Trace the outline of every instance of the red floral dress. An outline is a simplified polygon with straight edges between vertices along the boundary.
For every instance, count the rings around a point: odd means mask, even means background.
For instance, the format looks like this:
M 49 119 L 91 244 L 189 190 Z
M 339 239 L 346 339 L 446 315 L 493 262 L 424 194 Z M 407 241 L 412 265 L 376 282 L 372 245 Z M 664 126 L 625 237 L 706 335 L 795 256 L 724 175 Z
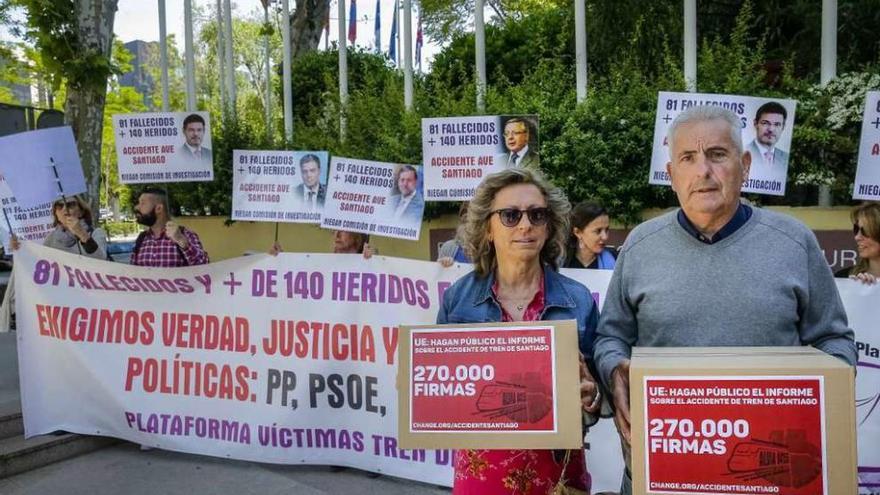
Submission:
M 463 449 L 455 452 L 453 495 L 501 495 L 514 494 L 543 495 L 551 493 L 561 479 L 569 487 L 590 492 L 591 480 L 586 468 L 585 458 L 583 449 L 566 451 L 562 450 L 477 450 Z M 539 321 L 545 305 L 543 284 L 524 312 L 523 321 Z M 502 321 L 508 322 L 514 321 L 502 307 Z M 568 453 L 568 463 L 563 474 L 566 453 Z M 492 289 L 497 301 L 497 283 Z

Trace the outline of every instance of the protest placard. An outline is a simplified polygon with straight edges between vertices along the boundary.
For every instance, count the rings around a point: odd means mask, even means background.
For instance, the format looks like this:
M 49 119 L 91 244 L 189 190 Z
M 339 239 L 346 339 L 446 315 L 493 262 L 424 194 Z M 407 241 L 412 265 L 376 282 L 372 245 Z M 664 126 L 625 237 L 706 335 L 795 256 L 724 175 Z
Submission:
M 0 137 L 0 156 L 17 158 L 13 160 L 0 160 L 0 170 L 17 201 L 17 206 L 28 209 L 40 207 L 62 197 L 82 193 L 87 190 L 78 152 L 71 128 L 66 126 L 24 132 Z
M 11 237 L 8 231 L 10 226 L 14 235 L 22 240 L 41 242 L 47 237 L 53 228 L 54 219 L 51 201 L 31 208 L 21 208 L 17 203 L 16 199 L 3 176 L 0 176 L 0 205 L 2 205 L 4 218 L 0 218 L 0 240 L 6 253 L 11 252 L 10 241 Z
M 652 158 L 649 180 L 650 184 L 671 185 L 666 166 L 670 160 L 667 136 L 669 126 L 680 113 L 696 105 L 718 106 L 730 110 L 740 119 L 743 151 L 749 151 L 751 158 L 750 170 L 743 183 L 742 192 L 782 196 L 785 194 L 796 102 L 792 100 L 735 95 L 659 92 L 656 112 Z
M 880 200 L 880 91 L 869 91 L 866 95 L 856 173 L 852 198 L 862 200 Z
M 538 150 L 538 117 L 533 115 L 505 115 L 422 119 L 423 161 L 425 172 L 425 196 L 430 201 L 468 201 L 473 197 L 474 191 L 485 176 L 510 167 L 519 167 L 539 170 L 540 158 Z
M 424 204 L 422 177 L 422 167 L 411 165 L 386 163 L 338 157 L 332 157 L 325 206 L 321 227 L 325 228 L 412 240 L 419 240 Z
M 168 112 L 164 113 L 114 114 L 113 120 L 118 166 L 119 182 L 124 184 L 201 181 L 213 181 L 213 160 L 211 136 L 210 117 L 207 112 Z
M 257 151 L 233 150 L 233 197 L 232 220 L 239 220 L 304 223 L 320 223 L 326 195 L 326 185 L 328 158 L 328 152 L 271 150 Z

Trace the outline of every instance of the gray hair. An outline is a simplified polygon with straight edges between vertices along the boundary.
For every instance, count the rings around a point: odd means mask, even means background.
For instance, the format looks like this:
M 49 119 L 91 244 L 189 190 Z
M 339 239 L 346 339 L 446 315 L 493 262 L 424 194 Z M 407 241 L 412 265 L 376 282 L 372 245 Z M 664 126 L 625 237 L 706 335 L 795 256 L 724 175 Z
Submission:
M 731 111 L 720 106 L 714 105 L 697 105 L 690 107 L 677 116 L 667 130 L 667 144 L 669 149 L 672 149 L 674 137 L 680 126 L 686 124 L 717 120 L 725 121 L 729 125 L 730 131 L 730 137 L 739 155 L 743 153 L 742 135 L 741 131 L 742 125 L 739 117 Z
M 529 169 L 511 168 L 485 177 L 476 190 L 474 197 L 469 204 L 463 229 L 462 244 L 465 252 L 474 263 L 474 271 L 483 278 L 496 269 L 497 261 L 494 246 L 488 239 L 488 233 L 493 201 L 498 192 L 508 186 L 519 184 L 530 184 L 537 187 L 545 199 L 550 215 L 547 225 L 548 237 L 539 255 L 541 262 L 548 265 L 555 271 L 558 267 L 558 261 L 565 251 L 565 243 L 569 234 L 569 214 L 572 207 L 563 192 L 544 178 L 540 173 Z

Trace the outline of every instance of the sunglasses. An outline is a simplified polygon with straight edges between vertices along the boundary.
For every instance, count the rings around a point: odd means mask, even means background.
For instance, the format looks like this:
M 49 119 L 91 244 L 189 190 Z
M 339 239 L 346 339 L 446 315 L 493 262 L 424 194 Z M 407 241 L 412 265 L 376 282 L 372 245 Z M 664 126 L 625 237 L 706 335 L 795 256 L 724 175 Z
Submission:
M 864 237 L 869 237 L 863 226 L 859 226 L 856 222 L 853 225 L 853 235 L 857 235 L 860 234 Z
M 79 206 L 78 202 L 74 200 L 70 200 L 72 201 L 67 201 L 66 203 L 60 202 L 54 204 L 54 208 L 61 208 L 66 206 L 67 208 L 71 208 Z
M 498 214 L 501 222 L 504 226 L 511 228 L 516 227 L 520 222 L 524 213 L 528 216 L 529 222 L 534 226 L 542 226 L 546 224 L 550 217 L 550 210 L 545 207 L 540 207 L 536 208 L 531 208 L 524 210 L 513 208 L 505 208 L 492 211 L 490 215 Z

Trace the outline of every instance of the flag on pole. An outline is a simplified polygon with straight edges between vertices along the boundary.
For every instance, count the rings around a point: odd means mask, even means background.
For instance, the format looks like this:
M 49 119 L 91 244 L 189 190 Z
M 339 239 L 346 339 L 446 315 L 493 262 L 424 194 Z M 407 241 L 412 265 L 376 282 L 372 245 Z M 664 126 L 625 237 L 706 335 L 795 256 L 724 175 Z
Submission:
M 380 5 L 381 1 L 377 0 L 376 5 L 374 27 L 375 51 L 377 54 L 381 54 L 381 24 Z
M 396 51 L 398 32 L 397 14 L 398 8 L 398 0 L 395 0 L 394 9 L 394 13 L 390 39 L 389 48 L 389 57 L 391 61 L 397 64 L 397 49 Z
M 353 45 L 355 42 L 357 35 L 357 24 L 356 19 L 357 15 L 356 0 L 351 0 L 349 15 L 348 35 L 347 37 L 349 42 Z
M 422 68 L 421 57 L 421 52 L 423 43 L 423 39 L 421 17 L 421 12 L 419 12 L 418 24 L 415 45 L 415 50 L 416 66 L 420 72 Z

